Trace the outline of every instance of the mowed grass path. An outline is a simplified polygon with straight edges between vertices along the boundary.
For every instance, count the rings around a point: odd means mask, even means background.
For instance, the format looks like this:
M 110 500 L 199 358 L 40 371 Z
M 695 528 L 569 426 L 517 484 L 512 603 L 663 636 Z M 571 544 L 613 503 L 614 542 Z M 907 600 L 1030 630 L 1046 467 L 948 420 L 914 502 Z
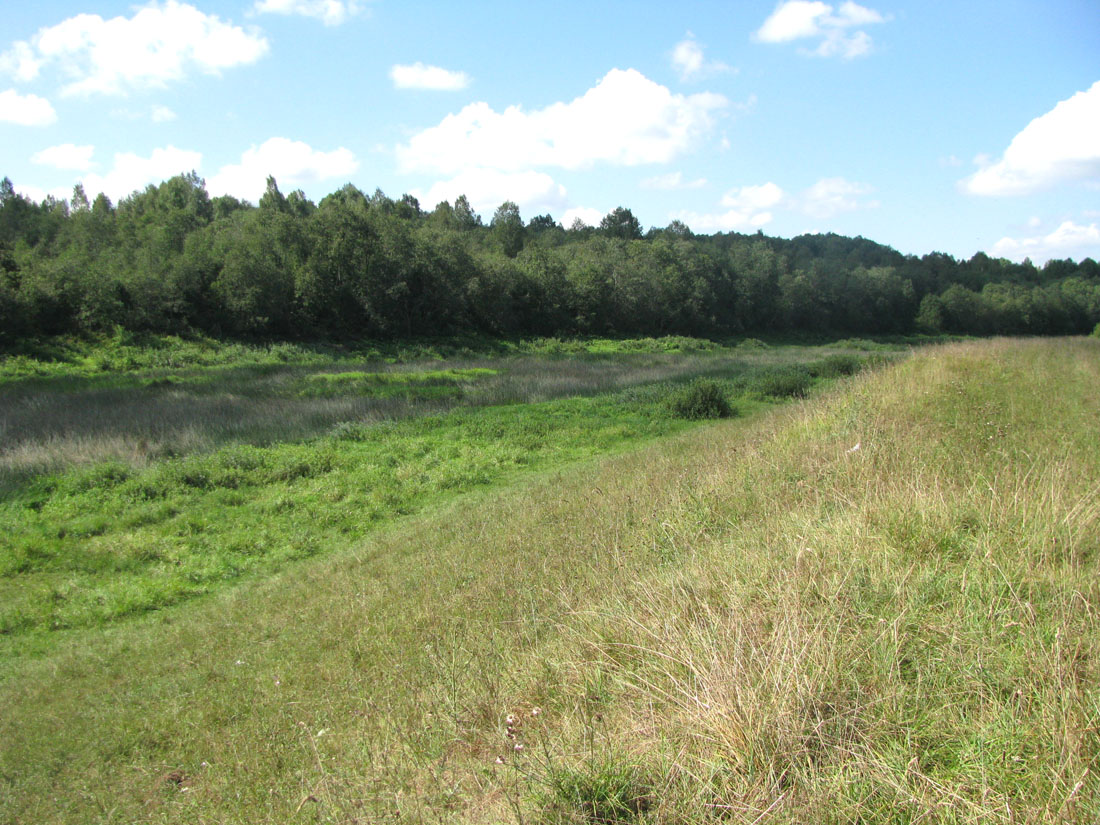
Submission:
M 348 552 L 300 562 L 278 575 L 142 620 L 79 633 L 51 653 L 19 663 L 0 687 L 0 819 L 15 822 L 1006 822 L 1094 822 L 1100 819 L 1100 442 L 1100 344 L 1090 340 L 986 342 L 931 348 L 898 365 L 851 379 L 827 395 L 761 416 L 704 426 L 598 462 L 541 475 L 506 490 L 482 490 L 377 532 Z

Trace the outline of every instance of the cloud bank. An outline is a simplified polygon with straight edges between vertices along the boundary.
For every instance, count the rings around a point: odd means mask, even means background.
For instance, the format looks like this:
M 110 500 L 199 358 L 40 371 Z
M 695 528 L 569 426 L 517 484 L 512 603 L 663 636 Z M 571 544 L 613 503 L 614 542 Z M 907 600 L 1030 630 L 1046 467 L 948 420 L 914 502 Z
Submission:
M 985 164 L 973 175 L 960 182 L 960 187 L 969 194 L 988 196 L 1025 195 L 1067 181 L 1083 181 L 1100 179 L 1100 80 L 1088 89 L 1060 102 L 1049 112 L 1033 120 L 1014 137 L 1000 160 Z
M 0 57 L 0 67 L 23 82 L 36 79 L 45 67 L 56 67 L 67 80 L 61 91 L 63 95 L 122 95 L 134 90 L 163 87 L 183 79 L 192 71 L 214 75 L 225 69 L 255 62 L 267 53 L 269 46 L 263 35 L 222 21 L 215 15 L 208 15 L 185 3 L 168 0 L 162 4 L 154 3 L 140 8 L 129 18 L 119 16 L 106 20 L 96 14 L 79 14 L 51 27 L 41 29 L 28 41 L 17 42 Z
M 581 97 L 528 112 L 515 105 L 497 113 L 485 102 L 472 103 L 436 125 L 413 136 L 408 143 L 397 147 L 396 154 L 402 170 L 454 174 L 470 167 L 516 172 L 538 167 L 585 168 L 600 163 L 627 166 L 671 161 L 711 127 L 713 114 L 729 104 L 722 95 L 706 93 L 687 96 L 675 94 L 636 71 L 614 69 Z
M 0 92 L 0 122 L 5 122 L 23 126 L 47 126 L 57 121 L 57 116 L 53 107 L 48 100 L 32 94 L 22 95 L 12 89 Z

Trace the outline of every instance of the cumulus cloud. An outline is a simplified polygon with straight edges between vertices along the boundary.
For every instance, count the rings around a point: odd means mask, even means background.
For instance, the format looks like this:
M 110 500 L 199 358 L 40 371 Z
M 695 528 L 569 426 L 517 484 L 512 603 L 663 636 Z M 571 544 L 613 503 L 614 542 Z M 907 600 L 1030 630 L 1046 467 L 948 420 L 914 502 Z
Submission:
M 24 126 L 47 126 L 57 121 L 57 115 L 49 101 L 33 94 L 21 95 L 13 89 L 0 92 L 0 122 L 6 122 Z
M 405 65 L 398 64 L 391 68 L 390 75 L 395 87 L 401 89 L 442 90 L 447 91 L 460 90 L 467 87 L 470 82 L 470 77 L 464 72 L 447 70 L 439 67 L 427 65 L 419 61 L 413 64 Z
M 19 82 L 27 82 L 36 78 L 40 70 L 42 62 L 30 44 L 24 41 L 18 41 L 7 51 L 0 54 L 0 72 L 11 75 Z
M 546 165 L 576 170 L 601 162 L 618 165 L 633 165 L 668 162 L 691 146 L 697 138 L 711 128 L 713 113 L 729 105 L 721 94 L 704 93 L 687 96 L 675 94 L 634 70 L 613 70 L 579 98 L 528 112 L 515 105 L 499 113 L 483 102 L 472 103 L 440 123 L 413 136 L 408 144 L 397 146 L 397 157 L 403 170 L 455 174 L 468 167 L 518 171 Z
M 731 71 L 731 67 L 719 61 L 707 61 L 705 57 L 701 46 L 689 31 L 685 39 L 676 44 L 671 55 L 671 64 L 684 82 L 712 74 Z
M 426 209 L 432 209 L 437 204 L 445 200 L 453 203 L 461 195 L 465 195 L 474 209 L 480 213 L 490 215 L 505 201 L 514 201 L 522 213 L 529 216 L 545 212 L 559 212 L 566 204 L 566 189 L 544 173 L 530 170 L 512 173 L 493 169 L 473 168 L 463 171 L 449 180 L 437 182 L 426 191 L 413 189 L 412 193 Z
M 120 16 L 106 20 L 96 14 L 79 14 L 51 27 L 41 29 L 28 41 L 20 41 L 0 58 L 0 65 L 24 81 L 34 79 L 46 65 L 56 65 L 69 81 L 62 88 L 63 95 L 90 94 L 122 95 L 131 90 L 160 87 L 182 79 L 192 70 L 214 75 L 223 69 L 255 62 L 268 51 L 268 42 L 258 32 L 245 30 L 176 0 L 167 0 L 163 4 L 155 2 L 140 8 L 129 18 Z
M 677 171 L 652 177 L 642 180 L 640 184 L 641 188 L 646 189 L 669 191 L 697 189 L 705 186 L 707 181 L 704 177 L 692 180 L 685 180 L 681 171 Z
M 790 194 L 773 182 L 744 186 L 730 190 L 721 198 L 720 205 L 725 211 L 706 213 L 683 211 L 670 216 L 684 222 L 696 231 L 737 231 L 756 230 L 772 222 L 777 210 L 800 213 L 822 219 L 831 217 L 841 212 L 877 206 L 877 202 L 859 199 L 873 190 L 870 186 L 836 177 L 821 179 L 802 192 Z
M 979 171 L 959 183 L 964 192 L 975 195 L 996 196 L 1028 194 L 1067 181 L 1100 180 L 1100 86 L 1099 80 L 1088 89 L 1060 102 L 1049 112 L 1033 120 L 1013 138 L 1001 159 L 993 163 L 982 157 Z
M 327 26 L 341 25 L 361 10 L 360 4 L 354 0 L 258 0 L 253 7 L 255 12 L 305 16 L 319 20 Z
M 267 176 L 274 176 L 284 191 L 324 180 L 345 178 L 358 170 L 359 162 L 351 151 L 343 147 L 327 152 L 316 150 L 303 142 L 275 136 L 258 146 L 252 146 L 243 153 L 240 163 L 223 166 L 207 183 L 208 190 L 212 196 L 228 194 L 255 202 L 265 192 Z
M 799 208 L 809 216 L 822 219 L 831 217 L 841 212 L 878 206 L 877 201 L 861 202 L 860 197 L 871 193 L 874 189 L 866 184 L 848 181 L 841 177 L 820 179 L 808 189 L 803 192 L 798 200 Z
M 573 207 L 565 211 L 560 222 L 565 229 L 570 229 L 578 219 L 586 226 L 594 227 L 598 226 L 607 213 L 591 207 Z
M 1076 258 L 1100 256 L 1100 224 L 1081 225 L 1070 221 L 1065 221 L 1049 234 L 1016 239 L 1006 236 L 994 244 L 992 250 L 995 255 L 1021 261 L 1026 257 L 1037 263 L 1041 264 L 1050 259 L 1070 257 Z
M 157 184 L 169 178 L 201 167 L 202 155 L 198 152 L 180 149 L 170 146 L 154 149 L 148 158 L 127 152 L 114 154 L 112 169 L 104 175 L 90 174 L 83 177 L 82 182 L 88 197 L 92 198 L 101 191 L 116 202 L 136 191 L 143 190 L 148 184 Z
M 94 164 L 92 160 L 95 148 L 91 145 L 83 145 L 79 146 L 68 143 L 46 148 L 32 155 L 31 161 L 36 164 L 51 166 L 58 169 L 85 171 L 91 168 Z
M 734 209 L 719 213 L 702 213 L 686 210 L 673 213 L 670 217 L 682 222 L 691 228 L 693 232 L 707 233 L 737 231 L 746 231 L 759 229 L 771 222 L 774 216 L 770 211 L 755 213 Z
M 844 2 L 837 8 L 819 0 L 788 0 L 780 3 L 752 37 L 759 42 L 773 44 L 792 42 L 798 40 L 818 40 L 816 48 L 802 50 L 805 54 L 822 57 L 837 57 L 851 59 L 869 54 L 872 47 L 872 39 L 861 27 L 884 22 L 885 18 L 878 12 L 851 2 Z
M 175 120 L 177 117 L 176 113 L 168 107 L 161 105 L 155 105 L 151 112 L 151 120 L 155 123 L 163 123 Z

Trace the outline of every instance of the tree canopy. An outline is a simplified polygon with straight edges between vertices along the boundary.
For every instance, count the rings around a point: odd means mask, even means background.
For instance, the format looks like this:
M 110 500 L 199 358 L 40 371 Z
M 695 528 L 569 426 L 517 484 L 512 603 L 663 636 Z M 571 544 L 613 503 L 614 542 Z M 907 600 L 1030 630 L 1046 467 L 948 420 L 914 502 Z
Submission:
M 616 207 L 594 228 L 576 222 L 567 230 L 546 214 L 524 221 L 516 202 L 504 201 L 486 226 L 464 195 L 426 211 L 412 195 L 393 200 L 378 190 L 369 196 L 350 184 L 314 204 L 300 190 L 284 195 L 273 177 L 256 206 L 229 196 L 210 198 L 202 180 L 193 171 L 133 193 L 116 204 L 76 186 L 71 200 L 33 201 L 18 194 L 9 178 L 0 181 L 0 346 L 31 336 L 122 328 L 168 332 L 194 330 L 219 335 L 341 337 L 396 337 L 469 331 L 492 334 L 683 334 L 709 336 L 794 332 L 847 334 L 958 333 L 1088 334 L 1100 321 L 1100 267 L 1092 259 L 1050 261 L 1041 268 L 978 254 L 965 262 L 935 251 L 918 259 L 863 238 L 816 233 L 787 240 L 735 233 L 696 235 L 680 221 L 645 233 L 629 208 Z

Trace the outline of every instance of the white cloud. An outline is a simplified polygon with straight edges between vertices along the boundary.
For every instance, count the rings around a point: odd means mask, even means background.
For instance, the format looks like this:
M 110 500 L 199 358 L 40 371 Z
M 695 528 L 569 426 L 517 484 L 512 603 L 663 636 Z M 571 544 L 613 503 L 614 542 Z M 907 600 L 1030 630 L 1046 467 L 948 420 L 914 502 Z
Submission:
M 799 197 L 799 208 L 809 216 L 821 219 L 830 217 L 841 212 L 878 206 L 877 201 L 861 202 L 858 197 L 872 193 L 873 188 L 866 184 L 848 181 L 841 177 L 820 179 Z
M 1079 259 L 1083 257 L 1095 257 L 1100 255 L 1100 225 L 1094 223 L 1087 225 L 1080 225 L 1070 221 L 1066 221 L 1046 235 L 1017 239 L 1006 237 L 994 244 L 992 251 L 999 256 L 1021 261 L 1027 256 L 1039 265 L 1052 258 L 1074 257 Z
M 662 190 L 666 191 L 698 189 L 706 185 L 707 181 L 704 177 L 688 181 L 684 181 L 682 172 L 678 171 L 641 180 L 640 187 L 644 189 Z
M 395 65 L 391 68 L 390 75 L 395 87 L 401 89 L 441 90 L 449 91 L 465 89 L 470 84 L 470 78 L 465 72 L 448 70 L 438 67 L 424 64 L 420 61 L 409 65 Z
M 37 77 L 41 66 L 41 61 L 36 55 L 30 44 L 24 41 L 17 41 L 8 52 L 0 53 L 0 72 L 12 75 L 17 81 L 27 82 Z
M 719 61 L 707 61 L 704 56 L 703 49 L 690 32 L 685 39 L 676 44 L 671 55 L 671 62 L 673 67 L 679 75 L 681 80 L 686 81 L 712 74 L 723 72 L 732 71 L 731 67 Z
M 151 118 L 154 123 L 163 123 L 175 120 L 177 117 L 176 113 L 168 107 L 161 105 L 157 105 L 152 108 Z
M 607 213 L 591 207 L 573 207 L 565 211 L 560 222 L 565 229 L 571 229 L 573 224 L 578 218 L 585 226 L 597 227 Z
M 820 40 L 816 48 L 802 51 L 808 55 L 851 59 L 869 54 L 872 47 L 872 38 L 864 30 L 850 31 L 855 28 L 884 22 L 885 18 L 878 12 L 851 2 L 844 2 L 837 8 L 819 0 L 788 0 L 780 3 L 752 37 L 759 42 L 775 44 L 810 39 Z
M 553 166 L 576 170 L 601 162 L 622 165 L 668 162 L 686 149 L 712 126 L 712 113 L 729 105 L 722 95 L 704 93 L 687 96 L 675 94 L 636 71 L 614 69 L 578 99 L 525 113 L 518 105 L 497 113 L 485 102 L 473 103 L 413 137 L 407 145 L 397 146 L 397 156 L 404 171 L 432 171 L 450 175 L 470 167 L 493 168 L 505 171 L 519 171 L 539 166 Z
M 47 126 L 57 121 L 57 115 L 49 101 L 33 94 L 21 95 L 14 90 L 10 89 L 0 93 L 0 122 L 6 122 L 24 126 Z
M 460 195 L 466 195 L 472 207 L 479 213 L 490 215 L 505 201 L 514 201 L 522 213 L 529 216 L 545 212 L 557 212 L 566 205 L 566 189 L 545 173 L 534 171 L 512 173 L 491 169 L 473 168 L 464 170 L 452 179 L 435 183 L 425 192 L 413 189 L 412 194 L 418 198 L 424 208 L 429 210 L 442 201 L 454 202 Z
M 18 42 L 0 59 L 0 63 L 23 80 L 34 79 L 43 66 L 55 64 L 70 81 L 62 88 L 62 94 L 124 94 L 130 90 L 164 86 L 169 82 L 182 80 L 191 69 L 214 75 L 222 69 L 255 62 L 268 51 L 268 42 L 258 32 L 245 30 L 176 0 L 167 0 L 162 4 L 154 2 L 138 9 L 131 18 L 117 17 L 107 20 L 95 14 L 79 14 L 51 27 L 41 29 L 27 42 Z
M 71 143 L 46 148 L 36 153 L 30 158 L 33 163 L 55 167 L 56 169 L 86 171 L 93 166 L 92 156 L 94 152 L 94 146 L 90 145 L 77 146 Z
M 721 206 L 752 212 L 777 206 L 787 197 L 784 191 L 771 181 L 761 185 L 740 187 L 725 194 L 721 201 Z
M 355 0 L 257 0 L 253 8 L 255 12 L 288 15 L 298 15 L 318 19 L 328 26 L 340 25 L 360 11 L 361 5 Z
M 821 32 L 819 21 L 832 11 L 832 7 L 823 2 L 810 2 L 806 0 L 791 0 L 779 4 L 754 36 L 757 40 L 767 43 L 781 43 L 803 38 L 820 36 Z
M 754 231 L 768 224 L 774 219 L 774 215 L 769 211 L 754 213 L 744 210 L 732 209 L 722 213 L 701 213 L 689 211 L 682 211 L 674 213 L 669 217 L 681 221 L 690 227 L 693 232 L 708 233 L 723 231 Z
M 1088 181 L 1100 178 L 1100 80 L 1088 89 L 1060 102 L 1049 112 L 1033 120 L 1014 137 L 1001 159 L 993 163 L 982 157 L 976 159 L 982 167 L 973 175 L 960 182 L 961 189 L 969 194 L 993 196 L 1026 194 L 1067 181 Z
M 267 176 L 274 176 L 283 191 L 289 191 L 304 185 L 335 178 L 345 178 L 358 170 L 359 162 L 351 151 L 343 147 L 327 152 L 315 150 L 304 142 L 274 136 L 258 146 L 253 146 L 244 152 L 240 163 L 223 166 L 206 184 L 211 196 L 228 194 L 255 202 L 265 192 Z
M 775 211 L 797 212 L 821 219 L 828 218 L 840 212 L 878 206 L 877 202 L 859 200 L 860 196 L 868 194 L 873 190 L 870 186 L 836 177 L 821 179 L 805 190 L 796 194 L 788 193 L 773 182 L 739 187 L 729 191 L 721 198 L 720 205 L 725 211 L 714 213 L 683 211 L 670 215 L 689 225 L 693 230 L 701 232 L 726 231 L 749 231 L 759 229 L 775 220 Z
M 149 157 L 142 157 L 132 153 L 115 153 L 112 169 L 105 175 L 90 174 L 83 177 L 82 182 L 89 199 L 102 192 L 116 202 L 134 192 L 142 190 L 149 184 L 158 184 L 174 176 L 201 168 L 202 153 L 169 146 L 153 150 Z

